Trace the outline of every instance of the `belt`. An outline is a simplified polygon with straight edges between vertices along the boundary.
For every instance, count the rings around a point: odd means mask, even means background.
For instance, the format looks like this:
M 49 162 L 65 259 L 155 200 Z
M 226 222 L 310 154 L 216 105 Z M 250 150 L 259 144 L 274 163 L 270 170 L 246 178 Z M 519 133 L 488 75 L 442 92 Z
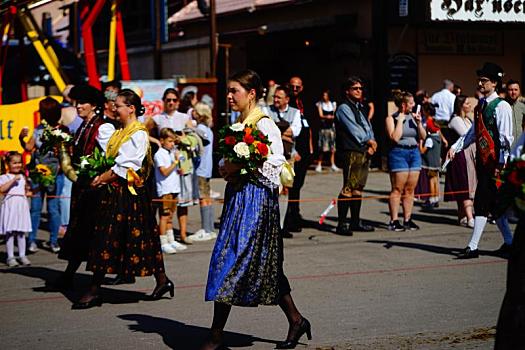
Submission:
M 418 147 L 417 145 L 395 145 L 394 148 L 409 149 L 414 149 Z

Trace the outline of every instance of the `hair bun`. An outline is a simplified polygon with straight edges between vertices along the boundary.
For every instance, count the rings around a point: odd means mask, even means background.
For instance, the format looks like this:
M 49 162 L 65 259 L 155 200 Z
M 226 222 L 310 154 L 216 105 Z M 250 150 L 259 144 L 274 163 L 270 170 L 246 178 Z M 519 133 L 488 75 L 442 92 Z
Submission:
M 144 115 L 146 111 L 146 107 L 145 109 L 144 105 L 140 105 L 140 107 L 137 112 L 137 117 Z

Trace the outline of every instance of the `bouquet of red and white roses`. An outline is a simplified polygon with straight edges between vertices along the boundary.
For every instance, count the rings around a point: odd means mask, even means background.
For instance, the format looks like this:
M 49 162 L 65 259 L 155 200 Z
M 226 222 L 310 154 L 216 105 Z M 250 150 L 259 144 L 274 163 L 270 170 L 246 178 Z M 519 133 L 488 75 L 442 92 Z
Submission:
M 520 216 L 525 214 L 525 154 L 520 157 L 516 158 L 508 163 L 506 167 L 502 170 L 500 178 L 496 180 L 499 188 L 498 199 L 495 211 L 497 216 L 501 215 L 510 207 L 514 207 L 514 208 Z
M 219 131 L 219 147 L 218 152 L 225 160 L 242 165 L 241 175 L 248 175 L 257 169 L 266 159 L 270 153 L 269 145 L 272 144 L 263 133 L 257 129 L 240 123 L 236 123 L 230 126 L 226 126 Z

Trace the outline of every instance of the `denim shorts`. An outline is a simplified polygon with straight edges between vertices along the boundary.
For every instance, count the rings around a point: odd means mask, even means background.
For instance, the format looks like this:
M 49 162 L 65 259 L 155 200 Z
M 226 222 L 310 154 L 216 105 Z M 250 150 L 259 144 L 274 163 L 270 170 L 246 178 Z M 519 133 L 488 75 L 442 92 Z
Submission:
M 393 147 L 388 155 L 388 165 L 391 172 L 398 172 L 421 171 L 421 155 L 418 147 L 410 148 Z

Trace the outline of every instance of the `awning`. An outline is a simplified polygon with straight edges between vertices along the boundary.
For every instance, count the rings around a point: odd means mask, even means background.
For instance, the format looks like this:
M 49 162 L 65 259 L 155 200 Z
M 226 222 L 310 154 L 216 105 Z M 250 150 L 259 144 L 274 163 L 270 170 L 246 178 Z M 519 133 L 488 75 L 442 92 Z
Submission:
M 217 15 L 230 13 L 243 10 L 251 12 L 268 5 L 272 5 L 282 3 L 293 2 L 293 0 L 216 0 L 216 13 Z M 168 24 L 173 24 L 196 19 L 204 17 L 197 6 L 197 1 L 193 1 L 167 19 Z M 209 0 L 205 2 L 209 4 Z

